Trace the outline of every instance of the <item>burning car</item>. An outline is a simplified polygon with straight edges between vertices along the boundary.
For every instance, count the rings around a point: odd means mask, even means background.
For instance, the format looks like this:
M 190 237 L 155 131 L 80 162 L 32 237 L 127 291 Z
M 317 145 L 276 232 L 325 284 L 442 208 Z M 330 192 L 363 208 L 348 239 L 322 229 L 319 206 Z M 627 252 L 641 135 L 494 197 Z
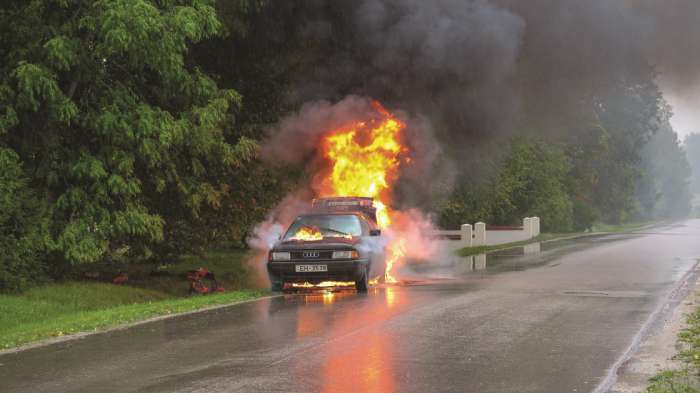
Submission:
M 269 252 L 267 268 L 273 291 L 281 291 L 286 283 L 303 283 L 318 284 L 329 281 L 344 282 L 353 282 L 358 291 L 366 291 L 372 277 L 383 276 L 385 269 L 383 243 L 372 198 L 349 197 L 320 198 L 313 201 L 311 213 L 301 215 L 294 220 L 282 238 Z

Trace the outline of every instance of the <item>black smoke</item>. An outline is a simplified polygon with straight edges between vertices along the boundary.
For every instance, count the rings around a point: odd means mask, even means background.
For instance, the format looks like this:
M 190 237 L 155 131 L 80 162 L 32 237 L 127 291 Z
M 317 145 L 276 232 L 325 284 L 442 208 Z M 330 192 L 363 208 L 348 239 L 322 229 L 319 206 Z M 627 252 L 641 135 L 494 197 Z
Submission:
M 634 80 L 650 73 L 660 73 L 671 89 L 694 87 L 700 74 L 700 2 L 691 0 L 527 0 L 361 0 L 339 0 L 334 2 L 307 1 L 309 19 L 304 20 L 302 37 L 311 53 L 295 92 L 300 100 L 330 99 L 336 101 L 349 94 L 376 97 L 390 106 L 403 108 L 412 113 L 428 116 L 437 132 L 452 146 L 469 146 L 477 141 L 521 126 L 522 118 L 546 121 L 574 112 L 584 94 L 603 95 L 621 79 Z
M 285 158 L 290 143 L 300 144 L 305 155 L 315 145 L 309 142 L 326 121 L 334 121 L 366 104 L 348 96 L 374 97 L 393 110 L 401 109 L 412 120 L 421 119 L 410 131 L 423 137 L 415 138 L 417 150 L 424 152 L 419 173 L 409 177 L 410 198 L 420 201 L 431 200 L 436 192 L 414 184 L 441 184 L 438 188 L 448 190 L 453 179 L 483 175 L 490 170 L 481 163 L 502 153 L 499 143 L 514 133 L 523 132 L 539 134 L 548 139 L 564 138 L 581 130 L 571 125 L 589 126 L 592 119 L 579 117 L 594 112 L 580 108 L 593 105 L 620 88 L 654 77 L 665 82 L 662 87 L 676 94 L 695 92 L 700 71 L 700 1 L 686 0 L 379 0 L 305 0 L 298 4 L 300 39 L 304 54 L 300 60 L 300 72 L 290 98 L 297 102 L 308 102 L 298 114 L 280 123 L 281 130 L 298 129 L 299 133 L 285 131 L 275 139 L 283 148 L 273 156 Z M 310 124 L 300 120 L 312 117 Z

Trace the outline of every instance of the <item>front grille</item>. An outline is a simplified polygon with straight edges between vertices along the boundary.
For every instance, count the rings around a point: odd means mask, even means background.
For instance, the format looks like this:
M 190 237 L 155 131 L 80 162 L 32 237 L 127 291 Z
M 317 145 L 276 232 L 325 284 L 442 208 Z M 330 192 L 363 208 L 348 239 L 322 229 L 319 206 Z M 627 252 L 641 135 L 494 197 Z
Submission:
M 327 260 L 332 259 L 333 250 L 306 250 L 302 251 L 291 251 L 291 260 L 307 260 L 311 261 L 316 260 Z

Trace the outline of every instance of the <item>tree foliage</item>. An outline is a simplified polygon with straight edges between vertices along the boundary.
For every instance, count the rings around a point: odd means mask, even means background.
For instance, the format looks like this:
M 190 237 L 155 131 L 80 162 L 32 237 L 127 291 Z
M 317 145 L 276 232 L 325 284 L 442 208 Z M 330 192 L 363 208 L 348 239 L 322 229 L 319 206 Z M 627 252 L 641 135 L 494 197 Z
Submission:
M 596 220 L 618 223 L 630 220 L 684 216 L 689 207 L 688 162 L 669 123 L 670 111 L 657 86 L 654 70 L 642 64 L 631 70 L 613 67 L 597 76 L 594 84 L 546 83 L 528 73 L 546 59 L 525 44 L 512 79 L 484 89 L 481 65 L 490 70 L 495 63 L 467 60 L 475 66 L 466 67 L 453 56 L 418 58 L 413 39 L 395 49 L 383 33 L 370 37 L 357 19 L 357 2 L 231 0 L 5 0 L 0 7 L 0 214 L 0 246 L 9 251 L 0 257 L 0 290 L 19 290 L 32 282 L 58 276 L 72 265 L 115 261 L 170 261 L 222 241 L 242 244 L 249 231 L 303 175 L 303 168 L 267 169 L 256 159 L 257 143 L 266 136 L 271 125 L 309 99 L 340 99 L 347 94 L 369 95 L 432 123 L 440 157 L 442 172 L 431 188 L 454 190 L 431 207 L 441 226 L 456 227 L 465 222 L 518 223 L 526 216 L 541 216 L 544 231 L 588 230 Z M 686 139 L 686 149 L 695 175 L 694 188 L 700 190 L 700 136 Z M 498 97 L 513 96 L 523 103 L 518 109 L 502 109 Z M 434 195 L 405 182 L 425 195 L 399 204 L 430 204 Z M 401 69 L 404 59 L 410 64 L 431 63 L 430 73 Z M 554 82 L 573 77 L 568 69 L 551 69 Z M 492 131 L 491 115 L 508 118 L 503 124 Z
M 688 183 L 691 172 L 686 156 L 669 122 L 671 112 L 654 81 L 655 75 L 650 71 L 634 79 L 622 78 L 608 93 L 599 95 L 581 92 L 580 114 L 565 117 L 562 127 L 567 125 L 577 131 L 564 138 L 559 138 L 558 145 L 532 142 L 533 135 L 548 135 L 542 131 L 524 133 L 525 137 L 516 138 L 506 158 L 493 164 L 500 170 L 488 184 L 479 186 L 477 190 L 458 187 L 446 203 L 438 207 L 438 216 L 441 226 L 457 227 L 461 218 L 465 222 L 483 221 L 504 224 L 517 224 L 524 216 L 541 216 L 544 231 L 589 230 L 595 221 L 617 224 L 629 221 L 686 217 L 689 212 L 691 196 Z
M 688 160 L 692 170 L 691 183 L 692 191 L 695 193 L 700 193 L 700 134 L 696 133 L 688 135 L 685 139 L 684 144 L 686 151 Z
M 495 182 L 493 195 L 497 196 L 492 204 L 492 215 L 494 223 L 501 224 L 508 224 L 521 221 L 524 217 L 538 216 L 542 219 L 543 230 L 565 232 L 571 230 L 572 226 L 573 208 L 566 186 L 566 180 L 570 170 L 569 160 L 561 150 L 543 143 L 534 142 L 521 139 L 517 139 L 513 142 L 510 153 L 503 164 L 502 169 Z
M 440 226 L 456 228 L 463 223 L 480 221 L 494 224 L 507 225 L 519 223 L 524 217 L 537 216 L 542 219 L 543 230 L 565 232 L 571 230 L 573 225 L 573 205 L 567 187 L 567 182 L 571 169 L 570 160 L 560 148 L 524 138 L 517 138 L 512 141 L 509 152 L 504 161 L 498 165 L 500 169 L 491 180 L 475 188 L 457 188 L 450 198 L 439 208 L 438 219 Z
M 29 180 L 22 169 L 19 158 L 12 150 L 5 148 L 0 148 L 0 210 L 0 247 L 3 251 L 0 255 L 0 287 L 6 291 L 18 291 L 34 283 L 46 281 L 47 275 L 43 245 L 46 228 L 42 219 L 42 214 L 45 208 L 44 204 L 34 196 L 29 187 Z
M 0 23 L 3 27 L 3 57 L 0 80 L 0 145 L 16 153 L 31 178 L 31 187 L 39 194 L 47 196 L 49 225 L 46 246 L 69 263 L 88 263 L 119 256 L 137 259 L 152 256 L 156 246 L 166 240 L 186 250 L 193 245 L 190 239 L 171 229 L 197 219 L 206 211 L 219 209 L 235 185 L 228 178 L 255 156 L 255 141 L 232 132 L 233 110 L 241 105 L 241 97 L 234 89 L 220 89 L 214 80 L 186 58 L 192 44 L 222 34 L 223 28 L 212 2 L 203 0 L 181 1 L 119 0 L 34 0 L 6 2 L 0 10 Z
M 645 219 L 675 219 L 687 217 L 691 210 L 692 195 L 690 189 L 691 168 L 678 138 L 667 120 L 659 129 L 642 151 L 642 170 L 644 177 L 638 181 L 637 198 L 643 206 L 640 218 Z

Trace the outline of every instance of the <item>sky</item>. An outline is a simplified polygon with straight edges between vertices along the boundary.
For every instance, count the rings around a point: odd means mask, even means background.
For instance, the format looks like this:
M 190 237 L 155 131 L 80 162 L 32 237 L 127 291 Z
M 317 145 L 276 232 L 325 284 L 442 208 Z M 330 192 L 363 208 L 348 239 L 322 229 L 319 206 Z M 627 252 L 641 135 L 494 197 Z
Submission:
M 679 93 L 669 88 L 665 88 L 662 81 L 662 88 L 665 97 L 673 109 L 673 115 L 671 119 L 672 126 L 678 135 L 680 140 L 684 140 L 687 135 L 694 132 L 700 132 L 700 88 L 696 88 L 694 92 L 687 92 Z

